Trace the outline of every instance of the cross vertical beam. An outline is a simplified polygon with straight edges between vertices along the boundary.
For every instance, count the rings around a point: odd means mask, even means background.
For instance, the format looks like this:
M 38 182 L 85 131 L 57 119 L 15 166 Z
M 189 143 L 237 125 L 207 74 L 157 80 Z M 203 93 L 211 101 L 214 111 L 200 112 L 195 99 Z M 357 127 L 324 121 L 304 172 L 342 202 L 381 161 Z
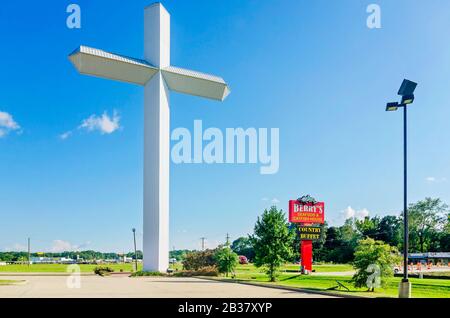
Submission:
M 143 240 L 144 270 L 165 272 L 169 266 L 169 200 L 170 124 L 169 91 L 161 72 L 160 70 L 144 87 L 144 178 L 143 193 L 144 203 L 143 231 L 144 235 Z M 144 56 L 147 61 L 159 68 L 170 65 L 170 16 L 162 5 L 156 3 L 145 8 L 144 15 Z

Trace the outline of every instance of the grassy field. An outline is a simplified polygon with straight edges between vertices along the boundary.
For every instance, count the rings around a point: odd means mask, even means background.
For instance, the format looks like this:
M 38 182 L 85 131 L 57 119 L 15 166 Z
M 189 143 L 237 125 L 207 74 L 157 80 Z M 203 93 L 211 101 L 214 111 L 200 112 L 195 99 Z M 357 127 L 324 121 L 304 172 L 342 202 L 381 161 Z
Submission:
M 67 265 L 63 264 L 34 264 L 30 265 L 12 265 L 0 266 L 0 272 L 30 272 L 59 273 L 63 273 L 67 271 Z M 120 272 L 121 269 L 126 272 L 131 272 L 133 268 L 133 264 L 129 263 L 124 264 L 115 264 L 101 265 L 79 264 L 81 272 L 93 272 L 95 267 L 100 266 L 107 266 L 112 268 L 116 272 Z
M 19 282 L 21 281 L 9 280 L 0 280 L 0 286 L 3 285 L 11 285 Z
M 260 270 L 250 264 L 248 265 L 239 265 L 236 272 L 236 279 L 255 282 L 263 284 L 271 284 L 292 287 L 304 288 L 319 291 L 325 291 L 329 288 L 336 286 L 338 281 L 350 289 L 349 292 L 342 290 L 333 292 L 352 295 L 368 297 L 397 297 L 398 291 L 398 285 L 401 279 L 400 277 L 390 278 L 385 289 L 378 289 L 374 292 L 366 292 L 367 288 L 361 289 L 354 288 L 350 281 L 352 276 L 326 276 L 300 275 L 299 273 L 285 272 L 281 272 L 277 282 L 273 283 L 268 282 L 267 276 Z M 435 298 L 450 298 L 450 280 L 434 279 L 425 279 L 411 278 L 412 288 L 412 297 Z M 346 272 L 352 270 L 351 265 L 315 265 L 316 272 Z M 282 269 L 291 269 L 295 265 L 286 265 Z
M 325 264 L 323 265 L 314 265 L 313 269 L 317 272 L 345 272 L 352 271 L 353 269 L 352 265 L 346 264 Z M 300 266 L 295 264 L 286 264 L 286 265 L 282 267 L 282 270 L 296 271 L 300 271 Z

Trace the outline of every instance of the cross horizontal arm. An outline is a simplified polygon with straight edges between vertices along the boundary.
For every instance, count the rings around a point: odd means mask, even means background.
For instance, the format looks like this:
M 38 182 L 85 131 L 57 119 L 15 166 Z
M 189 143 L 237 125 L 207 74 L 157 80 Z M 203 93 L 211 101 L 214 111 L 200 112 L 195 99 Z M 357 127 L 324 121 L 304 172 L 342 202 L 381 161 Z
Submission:
M 186 94 L 209 98 L 212 99 L 222 101 L 229 95 L 230 91 L 227 84 L 221 77 L 214 76 L 194 71 L 171 66 L 162 69 L 163 76 L 169 88 L 174 91 Z
M 69 55 L 69 58 L 79 72 L 83 74 L 95 76 L 103 78 L 144 85 L 158 72 L 158 68 L 154 67 L 147 62 L 143 60 L 127 57 L 120 55 L 107 52 L 97 49 L 84 46 L 80 46 L 79 48 Z

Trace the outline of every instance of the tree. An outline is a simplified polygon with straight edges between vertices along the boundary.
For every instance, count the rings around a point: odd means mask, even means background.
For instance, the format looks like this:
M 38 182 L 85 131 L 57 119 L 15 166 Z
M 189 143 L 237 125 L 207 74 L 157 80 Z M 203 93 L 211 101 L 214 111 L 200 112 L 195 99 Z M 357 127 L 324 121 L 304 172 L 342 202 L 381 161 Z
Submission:
M 448 206 L 439 199 L 425 198 L 425 200 L 419 201 L 416 203 L 410 205 L 408 211 L 411 248 L 414 251 L 424 252 L 431 247 L 431 242 L 433 237 L 436 237 L 435 233 L 443 230 L 445 221 L 444 217 L 444 213 L 447 212 Z
M 255 252 L 250 239 L 249 237 L 240 237 L 232 242 L 231 247 L 232 250 L 239 255 L 242 255 L 246 257 L 249 261 L 253 260 L 255 256 Z
M 173 250 L 169 252 L 169 258 L 173 258 L 177 260 L 177 261 L 181 261 L 184 260 L 184 259 L 189 252 L 192 252 L 189 250 Z
M 450 234 L 450 213 L 447 214 L 447 219 L 444 229 L 444 231 L 446 234 Z
M 400 258 L 397 248 L 388 245 L 381 241 L 376 241 L 370 238 L 360 240 L 355 252 L 353 266 L 357 270 L 352 279 L 355 287 L 367 287 L 369 291 L 374 291 L 375 288 L 386 285 L 387 278 L 393 276 L 393 268 L 395 264 L 399 262 Z
M 219 273 L 225 273 L 227 278 L 228 277 L 228 273 L 233 273 L 238 263 L 238 255 L 234 252 L 228 247 L 223 247 L 217 249 L 214 255 L 214 259 L 216 263 Z
M 255 255 L 254 264 L 258 267 L 266 267 L 266 273 L 272 282 L 275 281 L 279 267 L 291 257 L 292 253 L 292 246 L 295 233 L 294 231 L 289 230 L 286 219 L 282 210 L 278 210 L 274 205 L 269 211 L 265 210 L 261 217 L 258 218 L 254 228 L 254 233 L 250 238 L 255 251 Z
M 335 262 L 340 263 L 348 263 L 353 261 L 354 257 L 354 252 L 359 240 L 361 239 L 361 236 L 357 230 L 356 231 L 355 219 L 347 219 L 344 224 L 344 225 L 339 228 L 339 232 L 340 244 L 338 249 L 334 251 L 334 256 L 336 257 Z
M 450 251 L 450 214 L 447 215 L 447 220 L 445 225 L 444 230 L 440 238 L 440 250 L 443 251 Z
M 392 246 L 400 247 L 402 240 L 401 223 L 401 219 L 396 216 L 390 215 L 385 215 L 380 221 L 378 225 L 377 233 L 375 237 L 372 237 L 376 240 L 380 240 Z
M 374 238 L 377 236 L 379 227 L 380 221 L 379 217 L 375 217 L 371 218 L 367 215 L 364 219 L 360 220 L 355 220 L 355 226 L 357 230 L 363 237 L 367 237 Z
M 138 259 L 143 259 L 143 252 L 139 250 L 137 250 L 136 253 Z M 135 259 L 135 254 L 134 252 L 130 252 L 126 254 L 126 257 L 131 257 L 129 258 Z M 112 256 L 108 257 L 105 256 L 105 258 L 115 258 L 111 255 Z

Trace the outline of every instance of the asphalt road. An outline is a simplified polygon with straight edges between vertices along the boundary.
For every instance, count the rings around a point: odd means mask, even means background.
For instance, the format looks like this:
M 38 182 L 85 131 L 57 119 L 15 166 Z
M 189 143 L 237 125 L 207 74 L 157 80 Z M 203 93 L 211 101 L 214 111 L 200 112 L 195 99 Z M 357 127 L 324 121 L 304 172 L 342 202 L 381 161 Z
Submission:
M 91 298 L 114 297 L 123 298 L 127 297 L 148 298 L 234 298 L 320 298 L 329 296 L 263 287 L 216 281 L 193 278 L 152 277 L 130 278 L 126 276 L 113 276 L 109 277 L 91 276 L 81 276 L 78 289 L 76 279 L 66 276 L 21 276 L 0 276 L 1 280 L 24 280 L 23 284 L 0 286 L 0 298 L 11 297 L 44 298 L 73 298 L 84 297 Z

